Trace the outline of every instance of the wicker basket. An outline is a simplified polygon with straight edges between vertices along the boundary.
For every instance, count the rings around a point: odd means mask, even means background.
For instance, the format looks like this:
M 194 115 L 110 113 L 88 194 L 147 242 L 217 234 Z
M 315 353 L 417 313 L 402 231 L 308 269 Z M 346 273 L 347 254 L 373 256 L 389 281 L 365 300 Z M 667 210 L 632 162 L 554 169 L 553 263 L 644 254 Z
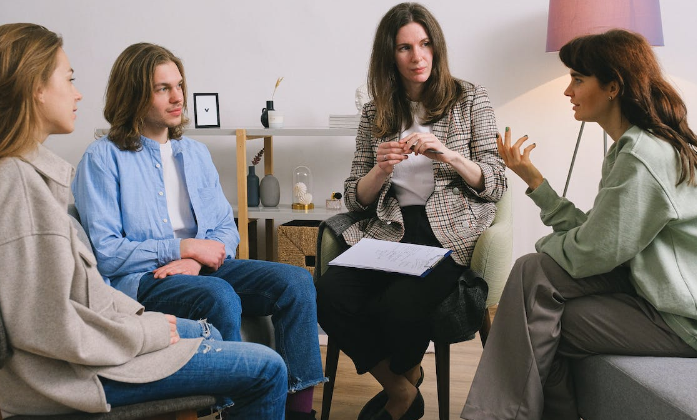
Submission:
M 278 250 L 277 248 L 278 261 L 284 263 L 305 268 L 312 273 L 314 273 L 316 254 L 316 248 L 318 228 L 320 221 L 295 220 L 283 224 L 278 227 Z

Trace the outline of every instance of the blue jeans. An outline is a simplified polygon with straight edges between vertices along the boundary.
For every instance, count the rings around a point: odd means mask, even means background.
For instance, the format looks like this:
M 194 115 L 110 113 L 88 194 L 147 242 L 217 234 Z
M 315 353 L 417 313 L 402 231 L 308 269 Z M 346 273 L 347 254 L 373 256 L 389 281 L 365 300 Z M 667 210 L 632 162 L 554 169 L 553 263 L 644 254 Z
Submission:
M 137 384 L 119 382 L 100 377 L 104 390 L 107 402 L 113 406 L 118 406 L 163 399 L 195 395 L 214 395 L 218 397 L 218 408 L 227 407 L 223 418 L 256 419 L 283 419 L 287 389 L 285 364 L 279 355 L 267 347 L 253 343 L 231 342 L 220 341 L 220 333 L 206 322 L 177 319 L 177 329 L 182 338 L 205 337 L 196 354 L 179 370 L 168 377 L 154 382 Z
M 285 264 L 256 260 L 229 259 L 215 272 L 200 276 L 176 275 L 156 280 L 151 272 L 139 279 L 138 300 L 148 310 L 172 314 L 178 317 L 196 320 L 205 318 L 219 330 L 225 341 L 240 341 L 241 314 L 256 316 L 272 315 L 276 350 L 285 361 L 288 373 L 288 392 L 295 392 L 324 382 L 318 339 L 315 290 L 311 275 L 305 269 Z

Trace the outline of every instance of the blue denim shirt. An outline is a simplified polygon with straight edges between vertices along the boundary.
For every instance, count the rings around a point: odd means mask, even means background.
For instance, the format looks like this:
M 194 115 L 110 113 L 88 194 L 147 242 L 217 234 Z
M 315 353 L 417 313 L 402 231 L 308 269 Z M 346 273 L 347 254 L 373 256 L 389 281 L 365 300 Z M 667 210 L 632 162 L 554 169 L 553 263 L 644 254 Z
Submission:
M 92 243 L 99 270 L 106 282 L 135 299 L 140 279 L 143 275 L 180 258 L 180 239 L 174 237 L 168 213 L 163 171 L 159 143 L 146 137 L 141 137 L 143 147 L 139 152 L 122 151 L 105 136 L 90 145 L 78 165 L 72 188 L 81 221 Z M 184 167 L 184 178 L 198 228 L 196 238 L 217 240 L 225 244 L 227 256 L 233 258 L 240 239 L 233 217 L 233 211 L 221 188 L 217 171 L 205 145 L 188 138 L 172 141 L 173 155 Z

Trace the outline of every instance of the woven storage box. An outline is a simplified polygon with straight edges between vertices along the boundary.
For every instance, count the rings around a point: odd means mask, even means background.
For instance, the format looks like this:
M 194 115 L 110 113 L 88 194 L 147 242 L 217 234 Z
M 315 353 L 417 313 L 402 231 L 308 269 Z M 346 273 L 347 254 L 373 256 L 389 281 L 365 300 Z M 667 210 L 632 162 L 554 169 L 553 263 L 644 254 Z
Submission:
M 277 253 L 279 262 L 302 267 L 314 274 L 318 228 L 321 221 L 295 220 L 283 224 L 278 227 L 278 246 Z

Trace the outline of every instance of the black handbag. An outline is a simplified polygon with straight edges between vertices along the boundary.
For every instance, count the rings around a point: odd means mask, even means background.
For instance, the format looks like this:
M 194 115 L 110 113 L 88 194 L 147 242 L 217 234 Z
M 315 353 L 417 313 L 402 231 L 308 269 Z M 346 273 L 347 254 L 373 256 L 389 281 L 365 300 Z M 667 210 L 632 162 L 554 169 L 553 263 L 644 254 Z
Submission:
M 486 302 L 488 291 L 488 286 L 484 279 L 471 269 L 465 267 L 457 282 L 457 286 L 449 296 L 435 309 L 431 319 L 433 330 L 433 341 L 455 343 L 470 340 L 475 337 L 476 332 L 481 328 L 486 307 Z

